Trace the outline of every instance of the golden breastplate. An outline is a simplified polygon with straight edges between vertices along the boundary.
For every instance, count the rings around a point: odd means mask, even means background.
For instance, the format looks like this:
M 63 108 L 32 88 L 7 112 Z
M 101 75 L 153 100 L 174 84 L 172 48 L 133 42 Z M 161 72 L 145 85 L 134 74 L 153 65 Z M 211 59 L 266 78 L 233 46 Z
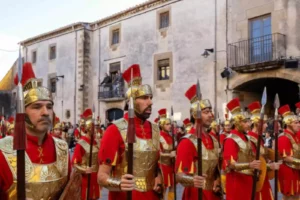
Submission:
M 168 144 L 164 137 L 162 136 L 160 136 L 160 143 L 163 148 L 162 152 L 165 153 L 169 153 L 173 150 L 173 146 L 172 144 Z M 160 156 L 159 163 L 164 165 L 171 166 L 172 164 L 172 158 L 168 156 Z
M 212 149 L 206 149 L 205 145 L 202 144 L 202 170 L 203 174 L 206 174 L 207 176 L 205 185 L 203 189 L 206 190 L 212 190 L 213 188 L 213 183 L 215 178 L 214 175 L 217 165 L 218 167 L 219 157 L 219 146 L 218 142 L 214 137 L 210 136 L 209 136 L 213 141 L 214 148 Z M 186 138 L 190 140 L 194 145 L 197 151 L 197 138 L 195 135 L 191 134 L 187 134 L 182 138 Z M 195 163 L 196 169 L 193 171 L 197 172 L 198 162 Z
M 230 134 L 226 137 L 233 139 L 239 147 L 238 157 L 237 162 L 240 163 L 249 163 L 253 161 L 254 160 L 254 156 L 253 152 L 251 148 L 251 142 L 249 138 L 247 136 L 248 140 L 246 142 L 243 140 L 238 136 L 234 134 Z M 253 175 L 253 170 L 251 169 L 244 169 L 246 170 L 237 171 L 235 172 L 249 175 Z
M 289 134 L 284 133 L 279 136 L 279 137 L 286 136 L 290 141 L 292 145 L 292 149 L 291 156 L 294 158 L 300 159 L 300 144 L 297 144 L 293 137 Z M 300 164 L 285 162 L 286 165 L 294 169 L 298 169 L 299 171 L 300 167 Z
M 56 152 L 56 160 L 54 163 L 46 164 L 40 164 L 32 163 L 30 159 L 26 153 L 25 156 L 25 168 L 26 190 L 26 197 L 30 199 L 37 200 L 43 200 L 58 199 L 61 193 L 67 182 L 68 178 L 68 161 L 69 163 L 68 147 L 67 143 L 59 139 L 53 138 L 54 140 Z M 13 183 L 7 192 L 10 200 L 17 200 L 17 168 L 16 163 L 17 159 L 16 155 L 16 151 L 13 150 L 13 137 L 7 137 L 0 141 L 0 148 L 9 166 L 13 176 Z
M 86 168 L 88 167 L 90 158 L 90 143 L 89 145 L 86 141 L 81 139 L 81 140 L 78 141 L 78 144 L 82 146 L 85 151 L 85 155 L 82 158 L 82 162 L 80 164 L 81 167 Z M 97 161 L 98 151 L 99 153 L 99 147 L 97 145 L 93 145 L 92 154 L 92 170 L 93 172 L 97 172 L 99 167 L 99 165 Z
M 267 151 L 265 147 L 261 144 L 260 149 L 260 155 L 264 157 L 265 159 L 267 155 Z M 251 142 L 252 141 L 254 144 L 256 148 L 257 146 L 257 138 L 256 138 L 253 136 L 248 136 Z
M 133 173 L 135 180 L 136 190 L 142 192 L 150 191 L 153 189 L 158 160 L 159 160 L 159 155 L 160 145 L 159 141 L 160 137 L 159 130 L 157 125 L 152 124 L 152 139 L 143 139 L 136 137 L 136 143 L 134 143 L 133 168 Z M 126 142 L 128 122 L 124 119 L 121 119 L 114 122 L 114 123 L 118 128 L 125 144 L 125 153 L 122 155 L 120 155 L 122 160 L 121 164 L 116 166 L 113 176 L 117 178 L 121 178 L 121 176 L 127 173 L 127 166 L 128 166 L 126 156 L 128 153 L 128 147 Z

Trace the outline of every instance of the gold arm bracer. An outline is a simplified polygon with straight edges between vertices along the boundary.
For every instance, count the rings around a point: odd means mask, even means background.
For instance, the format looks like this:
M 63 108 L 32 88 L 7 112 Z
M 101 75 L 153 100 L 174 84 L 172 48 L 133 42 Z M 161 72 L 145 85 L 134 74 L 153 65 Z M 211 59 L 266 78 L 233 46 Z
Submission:
M 300 164 L 300 159 L 296 158 L 293 158 L 293 159 L 292 163 L 295 164 Z
M 109 178 L 106 180 L 106 184 L 104 185 L 103 186 L 110 191 L 121 191 L 121 180 L 116 178 Z
M 194 187 L 194 180 L 193 176 L 182 174 L 178 175 L 177 173 L 177 181 L 183 185 L 185 187 Z
M 76 169 L 81 173 L 85 173 L 86 169 L 86 168 L 78 164 L 74 164 L 75 169 Z
M 250 169 L 250 163 L 236 163 L 232 164 L 233 169 L 237 171 L 242 171 L 243 170 Z

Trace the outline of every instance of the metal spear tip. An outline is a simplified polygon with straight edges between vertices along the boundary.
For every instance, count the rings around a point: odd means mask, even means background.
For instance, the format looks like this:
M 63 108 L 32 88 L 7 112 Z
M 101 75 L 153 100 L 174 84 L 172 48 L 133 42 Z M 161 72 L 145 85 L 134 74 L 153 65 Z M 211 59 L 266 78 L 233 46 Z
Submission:
M 174 113 L 173 110 L 173 106 L 171 106 L 171 115 L 172 117 Z
M 267 101 L 267 91 L 265 86 L 264 89 L 261 101 L 261 105 L 264 106 L 265 106 L 265 105 Z
M 201 91 L 199 79 L 197 81 L 196 92 L 198 100 L 201 100 L 202 96 L 201 98 Z
M 280 101 L 279 98 L 278 93 L 276 93 L 274 102 L 274 106 L 277 110 L 278 109 L 280 105 Z

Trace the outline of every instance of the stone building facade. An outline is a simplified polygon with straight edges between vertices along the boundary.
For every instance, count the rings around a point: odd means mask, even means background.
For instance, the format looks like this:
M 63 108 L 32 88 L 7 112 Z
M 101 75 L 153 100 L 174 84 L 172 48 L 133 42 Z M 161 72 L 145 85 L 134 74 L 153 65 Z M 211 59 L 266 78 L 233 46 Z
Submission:
M 296 89 L 300 80 L 299 70 L 286 67 L 297 65 L 300 44 L 298 32 L 299 26 L 296 21 L 300 12 L 300 3 L 296 0 L 202 0 L 151 0 L 116 14 L 92 23 L 76 23 L 33 37 L 21 42 L 24 50 L 25 60 L 32 62 L 37 76 L 44 78 L 44 85 L 52 88 L 54 97 L 56 114 L 64 121 L 77 122 L 84 109 L 88 107 L 95 107 L 96 113 L 102 120 L 107 119 L 112 120 L 121 116 L 124 103 L 124 96 L 112 92 L 107 96 L 106 92 L 115 88 L 99 86 L 107 73 L 114 78 L 118 70 L 123 71 L 131 65 L 136 63 L 140 64 L 144 83 L 152 86 L 154 95 L 153 102 L 153 120 L 158 110 L 164 107 L 168 109 L 173 106 L 176 120 L 180 121 L 189 116 L 189 102 L 184 95 L 185 91 L 199 79 L 203 98 L 210 99 L 215 111 L 224 114 L 224 105 L 233 97 L 240 97 L 243 107 L 247 106 L 250 101 L 259 99 L 264 85 L 273 86 L 269 94 L 270 103 L 268 110 L 270 115 L 272 111 L 271 104 L 272 96 L 276 89 L 282 97 L 282 102 L 292 104 L 298 96 Z M 286 98 L 286 87 L 290 88 L 291 100 Z M 201 56 L 206 49 L 214 49 L 213 53 L 207 50 L 208 56 Z M 225 71 L 223 78 L 219 75 Z M 231 73 L 226 75 L 227 70 Z

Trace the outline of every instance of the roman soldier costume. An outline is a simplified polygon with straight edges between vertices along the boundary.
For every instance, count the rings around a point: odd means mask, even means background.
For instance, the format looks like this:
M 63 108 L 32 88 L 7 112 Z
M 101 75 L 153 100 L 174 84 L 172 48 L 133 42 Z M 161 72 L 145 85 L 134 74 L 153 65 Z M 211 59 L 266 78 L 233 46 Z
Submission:
M 281 193 L 286 196 L 294 196 L 299 197 L 300 193 L 300 187 L 299 183 L 300 179 L 300 141 L 298 137 L 296 137 L 296 133 L 291 131 L 288 126 L 295 122 L 299 121 L 298 117 L 292 113 L 288 105 L 283 105 L 285 106 L 280 107 L 278 111 L 281 116 L 282 114 L 283 120 L 283 124 L 287 127 L 282 134 L 279 135 L 278 140 L 278 150 L 281 156 L 284 158 L 288 156 L 292 157 L 292 162 L 285 161 L 280 167 L 278 175 L 279 182 L 280 188 Z
M 9 135 L 13 136 L 15 120 L 14 117 L 10 117 L 7 121 L 6 126 L 7 129 L 6 136 L 10 136 Z
M 135 178 L 135 188 L 132 192 L 132 199 L 155 200 L 159 199 L 157 193 L 153 190 L 155 177 L 158 171 L 158 166 L 160 146 L 160 136 L 159 129 L 157 125 L 136 116 L 134 119 L 136 134 L 136 141 L 134 144 L 133 175 Z M 114 200 L 116 199 L 121 200 L 126 199 L 126 192 L 120 191 L 121 176 L 126 174 L 126 169 L 128 165 L 126 155 L 128 148 L 126 140 L 128 124 L 128 113 L 125 113 L 124 118 L 114 121 L 107 129 L 102 139 L 101 145 L 98 158 L 100 164 L 108 165 L 113 167 L 112 170 L 111 175 L 103 186 L 109 190 L 109 199 Z M 152 96 L 152 91 L 150 85 L 142 85 L 142 77 L 141 77 L 139 65 L 133 65 L 123 73 L 123 79 L 127 82 L 129 87 L 126 94 L 127 104 L 131 96 L 133 98 L 135 110 L 137 110 L 136 98 L 147 96 Z
M 272 191 L 269 180 L 269 176 L 265 173 L 261 173 L 260 176 L 264 176 L 259 178 L 263 180 L 260 182 L 258 182 L 257 187 L 262 188 L 259 190 L 257 189 L 255 200 L 274 200 L 273 196 Z M 260 117 L 260 113 L 261 107 L 260 102 L 256 101 L 247 106 L 249 107 L 248 108 L 251 113 L 251 117 L 250 119 L 256 131 L 259 125 Z M 264 165 L 262 165 L 263 170 L 261 171 L 267 171 L 267 168 L 269 168 L 269 172 L 273 171 L 265 164 L 269 162 L 268 152 L 272 153 L 271 152 L 272 150 L 265 147 L 264 146 L 263 142 L 261 142 L 260 153 L 261 159 L 265 159 L 263 160 Z M 248 135 L 251 141 L 252 147 L 255 154 L 256 152 L 256 148 L 258 137 L 258 133 L 253 131 L 248 131 Z
M 251 195 L 253 179 L 253 171 L 250 167 L 250 162 L 254 161 L 254 154 L 251 147 L 251 142 L 246 135 L 245 131 L 241 125 L 241 121 L 245 122 L 246 118 L 242 112 L 240 106 L 239 99 L 236 98 L 230 101 L 227 106 L 232 115 L 231 119 L 235 127 L 227 137 L 224 141 L 223 150 L 223 168 L 226 172 L 226 199 L 231 200 L 235 200 L 240 199 L 249 200 L 251 199 Z
M 84 120 L 82 115 L 80 116 L 79 127 L 76 128 L 74 132 L 74 136 L 76 141 L 77 141 L 83 136 L 85 136 L 85 130 L 84 128 L 85 124 L 85 120 Z
M 224 129 L 224 130 L 220 135 L 220 142 L 221 146 L 223 146 L 224 141 L 227 136 L 229 135 L 231 130 L 225 130 L 225 126 L 230 126 L 231 124 L 229 119 L 228 118 L 228 114 L 225 114 Z
M 173 200 L 174 198 L 174 191 L 172 190 L 174 185 L 173 175 L 174 171 L 174 165 L 172 162 L 171 152 L 172 152 L 174 148 L 173 145 L 173 139 L 171 135 L 163 129 L 163 126 L 168 123 L 171 123 L 171 121 L 167 116 L 167 111 L 166 109 L 162 109 L 158 111 L 159 115 L 159 119 L 160 133 L 160 149 L 161 153 L 160 156 L 159 165 L 163 175 L 164 184 L 165 188 L 169 188 L 168 199 L 169 200 Z
M 55 117 L 54 121 L 53 125 L 54 123 L 53 129 L 51 135 L 56 138 L 61 139 L 62 139 L 62 124 L 60 123 L 60 119 L 57 117 Z M 59 134 L 55 134 L 54 131 L 55 130 L 59 131 Z
M 193 126 L 193 125 L 190 120 L 189 118 L 185 118 L 187 119 L 183 120 L 183 123 L 186 133 L 189 133 Z
M 38 138 L 34 136 L 27 134 L 27 146 L 25 156 L 25 166 L 26 172 L 25 176 L 26 182 L 26 197 L 33 200 L 48 199 L 58 199 L 62 191 L 67 183 L 70 170 L 68 145 L 63 141 L 52 137 L 46 134 L 42 144 L 38 144 Z M 16 184 L 18 179 L 16 173 L 17 172 L 16 165 L 16 152 L 13 148 L 13 137 L 8 136 L 0 140 L 0 164 L 1 168 L 0 173 L 0 199 L 4 200 L 8 199 L 12 200 L 17 199 L 17 191 Z M 42 87 L 42 80 L 36 79 L 30 63 L 25 63 L 23 67 L 23 75 L 21 81 L 24 91 L 25 107 L 37 101 L 49 101 L 53 103 L 51 96 L 51 92 L 46 88 Z M 15 83 L 18 83 L 18 78 L 16 75 Z M 27 124 L 31 122 L 26 121 Z
M 182 138 L 177 148 L 176 166 L 175 168 L 178 175 L 178 182 L 182 184 L 185 187 L 182 199 L 189 200 L 194 200 L 198 199 L 198 189 L 194 185 L 193 180 L 193 176 L 197 174 L 197 161 L 198 157 L 197 150 L 197 141 L 196 130 L 193 128 L 191 128 L 190 132 L 184 136 Z M 217 140 L 208 133 L 204 131 L 201 135 L 202 139 L 202 168 L 203 174 L 207 175 L 205 184 L 203 188 L 203 195 L 202 193 L 203 200 L 217 200 L 221 198 L 213 192 L 213 186 L 216 179 L 216 172 L 218 171 L 219 153 L 219 145 Z M 196 85 L 192 85 L 187 91 L 184 95 L 191 101 L 191 106 L 190 110 L 192 117 L 196 118 L 197 107 L 200 102 L 200 107 L 202 110 L 208 108 L 212 108 L 209 99 L 203 100 L 199 100 L 196 95 Z
M 295 104 L 296 109 L 299 109 L 300 111 L 300 102 L 299 102 Z M 296 136 L 299 140 L 300 142 L 300 131 L 298 131 L 296 135 Z M 298 113 L 298 117 L 300 117 L 300 113 Z
M 76 144 L 72 161 L 74 168 L 82 174 L 81 197 L 82 200 L 91 199 L 99 199 L 100 195 L 100 190 L 99 186 L 97 182 L 98 162 L 97 157 L 99 150 L 98 143 L 97 145 L 96 139 L 92 142 L 91 142 L 92 120 L 92 111 L 91 109 L 87 109 L 82 115 L 85 120 L 85 130 L 89 132 L 86 136 L 82 136 L 78 143 Z M 90 182 L 90 194 L 88 198 L 87 196 L 88 184 L 88 175 L 86 171 L 89 166 L 88 167 L 90 157 L 90 153 L 92 153 L 92 167 L 91 165 L 92 170 Z M 93 144 L 92 152 L 90 152 L 90 147 L 91 143 L 93 143 L 92 146 Z
M 209 134 L 212 136 L 218 141 L 218 132 L 219 130 L 218 129 L 219 123 L 214 119 L 211 124 L 210 126 L 211 130 Z

